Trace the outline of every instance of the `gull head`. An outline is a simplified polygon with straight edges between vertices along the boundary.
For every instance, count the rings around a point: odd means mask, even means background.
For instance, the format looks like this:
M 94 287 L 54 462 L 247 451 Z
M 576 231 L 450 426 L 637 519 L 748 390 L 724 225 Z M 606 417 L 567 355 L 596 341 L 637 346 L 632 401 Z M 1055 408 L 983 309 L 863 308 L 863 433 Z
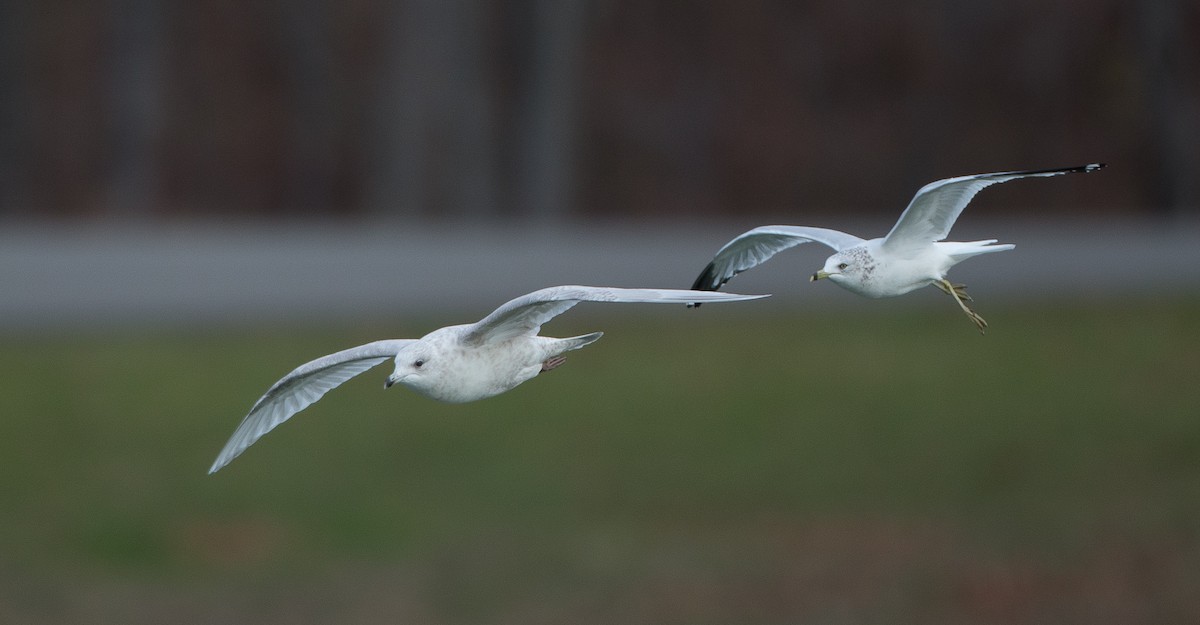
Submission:
M 827 278 L 834 282 L 839 282 L 855 270 L 849 259 L 843 257 L 842 253 L 839 252 L 829 257 L 826 261 L 823 268 L 810 276 L 810 282 L 814 282 L 818 280 Z
M 827 258 L 823 268 L 810 276 L 810 282 L 827 278 L 831 281 L 842 286 L 861 284 L 874 269 L 874 263 L 872 258 L 866 250 L 860 247 L 840 251 Z
M 497 354 L 495 350 L 468 348 L 459 343 L 459 337 L 466 326 L 450 326 L 435 331 L 400 349 L 394 359 L 394 369 L 385 382 L 385 388 L 400 384 L 428 398 L 449 403 L 460 403 L 486 398 L 508 389 L 524 380 L 506 386 L 504 382 L 509 372 L 504 362 L 497 363 Z
M 419 341 L 400 350 L 395 359 L 395 365 L 393 373 L 389 375 L 385 382 L 385 388 L 389 388 L 395 384 L 399 383 L 415 390 L 422 390 L 436 377 L 439 363 L 430 346 L 423 341 Z

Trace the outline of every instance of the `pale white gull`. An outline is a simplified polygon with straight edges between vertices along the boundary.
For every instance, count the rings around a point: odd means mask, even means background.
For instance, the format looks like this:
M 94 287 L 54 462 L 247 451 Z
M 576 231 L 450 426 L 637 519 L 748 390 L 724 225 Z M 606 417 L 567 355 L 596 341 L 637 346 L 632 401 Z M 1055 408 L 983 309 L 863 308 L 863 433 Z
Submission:
M 995 239 L 966 242 L 944 241 L 955 221 L 977 192 L 988 186 L 1022 178 L 1055 176 L 1070 173 L 1095 171 L 1105 166 L 1098 163 L 1068 168 L 978 174 L 939 180 L 926 185 L 919 190 L 890 232 L 884 237 L 867 240 L 836 230 L 814 227 L 778 225 L 757 227 L 738 236 L 721 248 L 692 285 L 695 290 L 717 290 L 736 275 L 766 261 L 779 252 L 807 242 L 821 243 L 836 251 L 812 277 L 811 282 L 825 278 L 854 293 L 872 298 L 897 296 L 931 284 L 951 295 L 982 334 L 988 324 L 965 303 L 972 300 L 965 292 L 965 285 L 950 283 L 945 277 L 949 269 L 965 259 L 982 254 L 1013 249 L 1013 244 L 995 245 Z
M 565 360 L 563 353 L 586 346 L 601 337 L 601 331 L 565 339 L 538 336 L 541 325 L 583 301 L 600 302 L 672 304 L 722 302 L 756 299 L 767 296 L 666 289 L 635 289 L 581 286 L 558 286 L 539 290 L 509 301 L 478 322 L 439 328 L 419 339 L 394 339 L 377 341 L 324 356 L 296 368 L 273 385 L 252 407 L 209 469 L 210 475 L 223 467 L 268 432 L 348 380 L 388 360 L 394 360 L 394 370 L 385 381 L 385 388 L 398 383 L 430 398 L 451 403 L 470 402 L 503 393 L 540 374 L 560 366 Z

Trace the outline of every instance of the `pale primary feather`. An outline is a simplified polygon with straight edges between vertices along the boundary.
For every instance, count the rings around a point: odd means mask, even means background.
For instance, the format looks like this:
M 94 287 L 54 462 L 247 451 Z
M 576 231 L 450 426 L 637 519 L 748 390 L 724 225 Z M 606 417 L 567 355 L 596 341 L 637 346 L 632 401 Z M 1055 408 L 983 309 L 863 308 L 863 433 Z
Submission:
M 517 336 L 537 334 L 543 324 L 582 301 L 626 303 L 686 303 L 716 301 L 729 301 L 721 298 L 711 299 L 708 292 L 667 289 L 644 289 L 579 286 L 572 285 L 545 288 L 514 299 L 504 304 L 483 319 L 469 327 L 462 337 L 464 344 L 477 345 L 486 342 L 498 342 Z M 739 296 L 745 299 L 753 299 L 764 296 Z
M 1022 178 L 1055 176 L 1078 172 L 1090 172 L 1101 168 L 1103 164 L 1091 164 L 1078 167 L 1039 170 L 988 173 L 944 179 L 927 184 L 918 191 L 884 240 L 883 246 L 890 253 L 902 254 L 946 238 L 958 217 L 978 192 L 991 185 Z
M 356 376 L 395 357 L 403 347 L 416 341 L 412 339 L 394 339 L 377 341 L 327 355 L 300 366 L 275 383 L 254 405 L 235 431 L 210 468 L 211 474 L 230 462 L 261 437 L 297 413 L 318 400 L 327 392 Z

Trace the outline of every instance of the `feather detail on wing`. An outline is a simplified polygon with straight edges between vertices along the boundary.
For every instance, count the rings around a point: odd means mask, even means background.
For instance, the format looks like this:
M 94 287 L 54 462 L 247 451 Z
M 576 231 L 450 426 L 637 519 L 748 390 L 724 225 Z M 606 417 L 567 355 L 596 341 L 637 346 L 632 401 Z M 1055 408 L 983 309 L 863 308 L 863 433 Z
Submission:
M 766 295 L 753 296 L 672 289 L 637 289 L 610 287 L 572 286 L 551 287 L 532 292 L 505 303 L 483 319 L 467 328 L 461 339 L 465 344 L 476 345 L 486 342 L 497 342 L 520 336 L 537 334 L 542 324 L 581 302 L 648 303 L 684 303 L 734 301 L 762 298 Z
M 755 228 L 738 236 L 723 246 L 694 282 L 692 288 L 699 290 L 717 290 L 736 275 L 767 261 L 777 253 L 798 245 L 810 242 L 820 243 L 838 251 L 861 244 L 863 240 L 855 236 L 835 230 L 823 228 L 800 226 L 772 225 Z
M 300 366 L 275 383 L 254 405 L 235 431 L 210 468 L 209 473 L 215 472 L 230 462 L 261 437 L 319 399 L 330 390 L 375 366 L 395 357 L 402 348 L 415 341 L 409 338 L 377 341 L 324 356 Z
M 1104 167 L 1102 162 L 1075 167 L 1041 170 L 988 173 L 939 180 L 923 186 L 916 194 L 882 244 L 890 253 L 901 254 L 908 250 L 921 249 L 929 244 L 946 238 L 955 222 L 967 205 L 979 191 L 991 185 L 1022 178 L 1037 177 L 1047 177 L 1079 172 L 1088 173 Z

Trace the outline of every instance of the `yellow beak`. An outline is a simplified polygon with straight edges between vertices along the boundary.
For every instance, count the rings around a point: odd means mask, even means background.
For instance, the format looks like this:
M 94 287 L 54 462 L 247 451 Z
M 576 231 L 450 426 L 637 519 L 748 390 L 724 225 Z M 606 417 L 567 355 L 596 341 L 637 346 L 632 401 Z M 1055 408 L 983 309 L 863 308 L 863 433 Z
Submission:
M 810 282 L 814 282 L 820 279 L 828 278 L 830 274 L 822 270 L 813 274 L 810 278 Z

